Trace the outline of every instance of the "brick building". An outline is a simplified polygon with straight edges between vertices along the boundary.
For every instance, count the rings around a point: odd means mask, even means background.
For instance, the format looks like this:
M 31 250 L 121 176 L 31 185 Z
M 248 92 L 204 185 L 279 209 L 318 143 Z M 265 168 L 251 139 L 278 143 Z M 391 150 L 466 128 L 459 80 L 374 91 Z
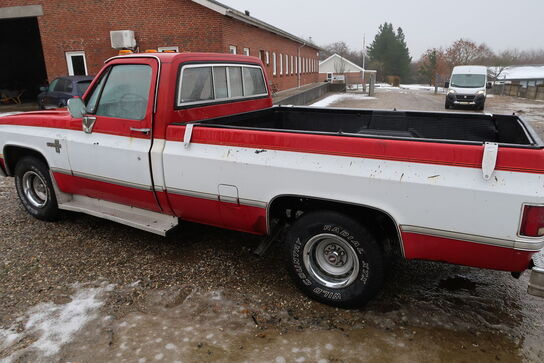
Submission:
M 133 30 L 137 50 L 143 51 L 147 49 L 214 52 L 248 54 L 262 59 L 272 83 L 281 90 L 318 81 L 318 47 L 280 29 L 250 16 L 249 12 L 241 12 L 213 0 L 3 0 L 0 4 L 0 33 L 3 37 L 0 47 L 0 88 L 17 89 L 26 88 L 33 97 L 40 83 L 65 74 L 95 74 L 101 67 L 105 59 L 117 55 L 118 51 L 111 46 L 110 31 L 123 30 Z

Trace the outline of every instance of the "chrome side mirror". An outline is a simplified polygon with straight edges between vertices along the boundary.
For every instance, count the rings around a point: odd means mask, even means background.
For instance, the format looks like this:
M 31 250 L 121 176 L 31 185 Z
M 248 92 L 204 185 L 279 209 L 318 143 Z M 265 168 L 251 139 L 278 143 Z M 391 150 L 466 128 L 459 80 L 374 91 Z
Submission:
M 73 118 L 82 118 L 86 113 L 86 107 L 81 98 L 77 97 L 76 97 L 69 99 L 67 105 L 68 105 L 68 109 L 70 113 Z

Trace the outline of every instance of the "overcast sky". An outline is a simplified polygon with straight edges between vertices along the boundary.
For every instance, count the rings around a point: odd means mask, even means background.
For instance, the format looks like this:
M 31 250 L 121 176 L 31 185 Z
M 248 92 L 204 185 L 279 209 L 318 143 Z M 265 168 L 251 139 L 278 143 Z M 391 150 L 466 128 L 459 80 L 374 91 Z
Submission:
M 266 1 L 245 0 L 218 0 L 238 10 L 249 10 L 251 15 L 298 36 L 306 38 L 311 36 L 317 45 L 324 45 L 337 41 L 344 41 L 353 49 L 362 50 L 362 39 L 365 32 L 368 46 L 376 34 L 379 25 L 386 21 L 392 22 L 395 28 L 403 27 L 412 57 L 416 59 L 428 48 L 447 46 L 459 38 L 470 39 L 478 43 L 485 42 L 494 50 L 501 50 L 512 48 L 523 50 L 544 48 L 544 0 L 474 0 L 470 1 L 416 0 L 285 0 Z

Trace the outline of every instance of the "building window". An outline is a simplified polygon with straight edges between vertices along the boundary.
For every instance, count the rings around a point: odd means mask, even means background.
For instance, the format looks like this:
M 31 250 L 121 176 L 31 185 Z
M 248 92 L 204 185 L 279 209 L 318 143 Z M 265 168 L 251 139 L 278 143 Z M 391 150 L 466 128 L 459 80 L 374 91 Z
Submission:
M 289 73 L 289 57 L 286 53 L 285 58 L 285 72 L 287 76 Z
M 269 65 L 270 63 L 270 58 L 269 53 L 270 52 L 266 51 L 265 56 L 265 61 L 266 65 Z
M 291 75 L 293 75 L 294 71 L 294 56 L 291 56 Z
M 298 56 L 295 56 L 295 73 L 298 74 L 299 72 L 299 66 L 298 62 L 299 64 Z
M 246 56 L 250 56 L 250 49 L 248 48 L 244 48 L 243 50 L 243 54 Z
M 272 54 L 273 70 L 273 75 L 276 76 L 277 72 L 277 63 L 276 54 L 274 51 Z
M 72 76 L 77 75 L 88 75 L 86 62 L 85 55 L 85 51 L 77 51 L 73 52 L 65 52 L 68 70 L 68 75 Z
M 159 47 L 157 48 L 158 52 L 179 52 L 179 47 L 177 46 L 167 46 L 165 47 Z
M 280 75 L 284 74 L 283 73 L 283 56 L 280 52 L 279 57 L 280 71 Z
M 237 54 L 237 47 L 233 45 L 232 45 L 230 46 L 229 47 L 229 53 L 232 54 Z

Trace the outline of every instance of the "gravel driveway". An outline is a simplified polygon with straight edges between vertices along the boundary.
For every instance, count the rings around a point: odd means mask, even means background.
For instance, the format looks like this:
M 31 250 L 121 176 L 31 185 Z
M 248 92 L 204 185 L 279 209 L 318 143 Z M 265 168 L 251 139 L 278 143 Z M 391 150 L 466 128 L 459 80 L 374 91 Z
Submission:
M 529 274 L 516 280 L 506 273 L 428 262 L 395 261 L 384 290 L 366 308 L 359 310 L 339 310 L 308 300 L 294 288 L 287 276 L 281 252 L 277 247 L 262 259 L 251 253 L 261 239 L 255 236 L 187 223 L 167 239 L 85 215 L 66 213 L 59 222 L 47 223 L 32 219 L 19 205 L 12 179 L 0 179 L 0 362 L 68 361 L 87 362 L 107 361 L 172 362 L 231 361 L 308 362 L 459 361 L 544 361 L 544 301 L 525 294 Z M 380 90 L 375 99 L 341 99 L 332 106 L 353 107 L 443 110 L 443 97 L 417 91 Z M 544 104 L 499 97 L 489 99 L 489 110 L 520 111 L 542 132 Z

